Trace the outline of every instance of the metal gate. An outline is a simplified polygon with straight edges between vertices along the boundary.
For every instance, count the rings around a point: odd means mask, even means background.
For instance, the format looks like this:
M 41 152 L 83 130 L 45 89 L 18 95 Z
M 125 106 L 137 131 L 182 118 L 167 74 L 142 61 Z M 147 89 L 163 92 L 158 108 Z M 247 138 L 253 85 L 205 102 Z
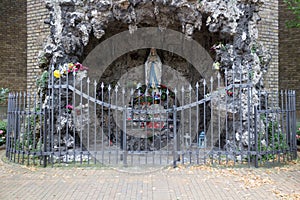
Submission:
M 34 94 L 24 93 L 9 94 L 8 115 L 8 125 L 6 143 L 6 155 L 11 161 L 26 164 L 39 164 L 45 166 L 66 163 L 113 166 L 161 166 L 183 164 L 212 164 L 216 163 L 229 165 L 243 164 L 259 166 L 268 163 L 280 162 L 295 158 L 297 149 L 296 138 L 295 91 L 291 91 L 268 93 L 260 93 L 257 102 L 252 99 L 252 89 L 251 84 L 242 84 L 221 85 L 220 76 L 216 77 L 215 85 L 213 78 L 208 85 L 205 80 L 193 87 L 185 84 L 180 87 L 160 85 L 155 88 L 150 88 L 140 84 L 130 88 L 122 87 L 117 84 L 108 84 L 92 82 L 87 78 L 78 80 L 76 76 L 67 76 L 65 81 L 54 79 L 51 73 L 47 89 Z

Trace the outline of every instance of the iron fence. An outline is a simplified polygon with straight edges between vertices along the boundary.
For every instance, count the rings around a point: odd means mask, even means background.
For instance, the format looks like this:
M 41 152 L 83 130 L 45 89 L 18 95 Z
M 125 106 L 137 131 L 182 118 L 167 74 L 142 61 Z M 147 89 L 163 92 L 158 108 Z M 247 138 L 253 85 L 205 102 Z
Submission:
M 215 164 L 259 166 L 284 162 L 297 157 L 296 131 L 295 91 L 268 92 L 255 89 L 250 82 L 234 84 L 223 84 L 220 75 L 208 82 L 204 81 L 197 83 L 194 87 L 189 85 L 175 86 L 162 85 L 152 88 L 139 84 L 134 87 L 121 87 L 118 83 L 108 84 L 93 82 L 86 78 L 79 79 L 75 76 L 67 76 L 62 79 L 54 79 L 51 73 L 47 89 L 34 93 L 10 93 L 8 103 L 8 122 L 6 142 L 6 155 L 10 161 L 25 164 L 52 165 L 64 163 L 116 166 L 126 166 L 149 165 L 154 166 L 186 164 Z

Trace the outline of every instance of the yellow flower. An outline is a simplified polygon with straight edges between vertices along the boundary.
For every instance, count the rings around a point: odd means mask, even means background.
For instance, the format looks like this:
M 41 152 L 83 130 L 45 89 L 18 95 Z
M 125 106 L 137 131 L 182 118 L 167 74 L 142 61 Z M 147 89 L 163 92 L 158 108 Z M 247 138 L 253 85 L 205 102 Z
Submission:
M 55 70 L 53 73 L 54 77 L 56 78 L 60 78 L 61 76 L 60 71 L 59 70 Z
M 73 69 L 74 65 L 73 63 L 68 63 L 68 65 L 69 69 Z

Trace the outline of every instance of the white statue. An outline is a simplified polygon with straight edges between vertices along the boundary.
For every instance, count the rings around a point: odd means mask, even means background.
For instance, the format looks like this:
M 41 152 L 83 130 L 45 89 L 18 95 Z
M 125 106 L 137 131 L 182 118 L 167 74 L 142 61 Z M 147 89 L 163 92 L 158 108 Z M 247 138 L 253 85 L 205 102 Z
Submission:
M 150 53 L 145 64 L 145 83 L 147 87 L 150 87 L 155 88 L 159 87 L 161 83 L 162 69 L 162 64 L 160 59 L 156 52 L 155 48 L 151 48 Z

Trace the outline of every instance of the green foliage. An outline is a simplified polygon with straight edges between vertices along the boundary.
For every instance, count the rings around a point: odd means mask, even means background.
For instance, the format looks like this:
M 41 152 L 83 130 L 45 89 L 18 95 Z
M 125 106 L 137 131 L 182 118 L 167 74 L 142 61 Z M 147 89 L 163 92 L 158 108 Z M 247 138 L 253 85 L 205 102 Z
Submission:
M 18 150 L 34 151 L 38 151 L 41 149 L 42 145 L 40 136 L 43 126 L 39 123 L 44 120 L 42 115 L 36 114 L 31 114 L 33 115 L 26 116 L 26 118 L 24 122 L 20 127 L 24 127 L 24 132 L 20 134 L 16 141 L 15 148 Z M 34 110 L 32 110 L 32 113 L 38 113 L 40 112 L 40 108 L 38 107 Z
M 286 137 L 280 130 L 280 129 L 279 125 L 277 121 L 270 121 L 267 125 L 267 129 L 265 134 L 259 133 L 258 138 L 259 142 L 258 143 L 258 151 L 265 153 L 261 158 L 264 161 L 271 160 L 269 159 L 274 159 L 276 154 L 281 151 L 288 149 L 287 140 L 286 142 Z M 265 141 L 265 144 L 262 143 L 262 141 Z
M 285 137 L 279 130 L 278 122 L 276 120 L 275 122 L 271 121 L 269 124 L 268 131 L 268 137 L 270 145 L 272 148 L 272 150 L 278 150 L 287 149 L 288 147 L 286 142 L 286 138 Z
M 1 88 L 0 91 L 0 103 L 1 103 L 5 102 L 7 98 L 7 94 L 9 93 L 9 89 L 7 88 Z
M 47 86 L 49 75 L 48 71 L 44 71 L 39 79 L 37 79 L 36 84 L 38 88 L 46 88 Z
M 289 10 L 291 10 L 294 15 L 294 19 L 287 22 L 286 25 L 289 28 L 300 28 L 300 0 L 284 0 L 284 1 L 287 5 Z
M 0 146 L 4 144 L 5 144 L 6 140 L 7 125 L 7 122 L 3 121 L 0 121 Z

